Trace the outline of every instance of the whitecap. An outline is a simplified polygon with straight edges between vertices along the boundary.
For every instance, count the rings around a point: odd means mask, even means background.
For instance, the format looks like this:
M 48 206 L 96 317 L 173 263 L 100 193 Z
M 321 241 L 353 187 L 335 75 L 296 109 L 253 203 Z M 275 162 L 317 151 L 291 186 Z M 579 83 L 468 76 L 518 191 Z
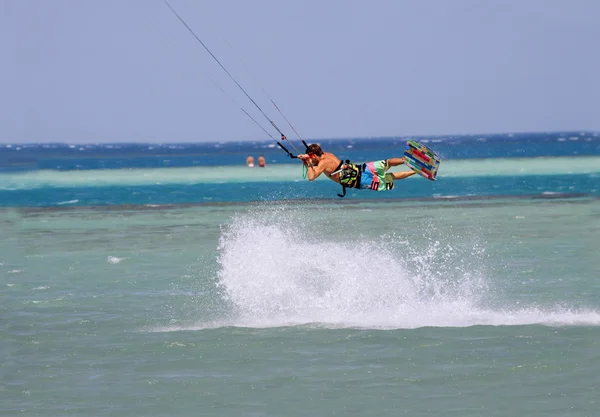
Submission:
M 130 258 L 125 257 L 121 258 L 113 256 L 108 256 L 107 261 L 112 264 L 117 264 L 124 260 L 128 259 Z

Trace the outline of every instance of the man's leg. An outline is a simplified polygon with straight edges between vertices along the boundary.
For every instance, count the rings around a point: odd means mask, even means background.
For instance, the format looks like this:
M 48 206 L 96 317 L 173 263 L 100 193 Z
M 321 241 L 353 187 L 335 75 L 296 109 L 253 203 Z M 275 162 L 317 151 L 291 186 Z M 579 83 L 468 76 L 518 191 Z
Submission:
M 396 172 L 392 173 L 391 173 L 394 179 L 394 180 L 398 180 L 406 178 L 416 174 L 416 172 L 411 170 L 411 171 Z
M 400 158 L 393 158 L 387 159 L 387 163 L 388 169 L 391 167 L 400 165 L 404 164 L 404 157 Z

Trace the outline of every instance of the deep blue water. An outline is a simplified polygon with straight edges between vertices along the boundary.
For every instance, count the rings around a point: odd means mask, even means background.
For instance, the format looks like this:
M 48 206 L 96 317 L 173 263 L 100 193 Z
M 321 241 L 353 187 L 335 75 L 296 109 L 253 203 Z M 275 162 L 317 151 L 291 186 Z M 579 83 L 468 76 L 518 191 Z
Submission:
M 246 156 L 263 154 L 269 163 L 289 163 L 289 157 L 276 145 L 274 140 L 258 142 L 197 143 L 181 144 L 85 144 L 81 145 L 57 144 L 16 144 L 0 145 L 0 172 L 20 170 L 50 169 L 59 170 L 182 167 L 244 164 Z M 424 141 L 444 159 L 501 158 L 522 157 L 594 155 L 600 155 L 600 137 L 598 133 L 586 132 L 555 132 L 549 133 L 504 134 L 427 137 L 410 137 L 419 141 Z M 356 138 L 315 140 L 327 150 L 337 154 L 341 159 L 362 160 L 382 159 L 382 153 L 402 155 L 407 137 Z M 304 151 L 300 141 L 291 139 L 291 143 L 299 153 Z M 293 153 L 297 153 L 287 142 L 287 146 Z
M 291 183 L 274 183 L 254 182 L 229 184 L 225 187 L 220 184 L 175 184 L 144 186 L 68 187 L 13 190 L 0 190 L 0 207 L 81 206 L 145 205 L 158 205 L 204 203 L 245 203 L 255 201 L 272 201 L 292 199 L 324 199 L 341 200 L 335 195 L 342 190 L 339 186 L 328 181 L 319 181 L 312 183 L 304 181 Z M 546 176 L 484 177 L 476 178 L 468 177 L 432 182 L 424 180 L 399 182 L 395 191 L 383 193 L 371 192 L 349 189 L 344 201 L 356 199 L 365 200 L 400 199 L 438 199 L 443 200 L 459 198 L 539 197 L 544 198 L 594 196 L 600 197 L 598 178 L 587 175 L 544 175 Z

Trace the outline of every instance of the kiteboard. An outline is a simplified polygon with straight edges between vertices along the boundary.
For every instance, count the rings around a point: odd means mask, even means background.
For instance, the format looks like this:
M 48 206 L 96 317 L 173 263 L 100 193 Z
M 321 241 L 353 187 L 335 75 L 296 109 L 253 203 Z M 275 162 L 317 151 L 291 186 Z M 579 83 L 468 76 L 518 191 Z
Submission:
M 420 143 L 410 140 L 407 143 L 404 155 L 406 165 L 420 175 L 431 180 L 435 180 L 437 175 L 438 169 L 441 161 L 438 155 L 436 154 L 426 146 Z

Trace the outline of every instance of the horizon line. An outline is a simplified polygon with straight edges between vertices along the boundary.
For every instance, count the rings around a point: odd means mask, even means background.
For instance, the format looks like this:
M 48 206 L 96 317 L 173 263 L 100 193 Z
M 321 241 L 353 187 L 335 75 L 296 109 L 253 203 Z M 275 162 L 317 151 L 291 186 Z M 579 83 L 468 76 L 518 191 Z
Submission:
M 480 136 L 480 137 L 491 136 L 505 136 L 510 137 L 516 135 L 549 134 L 576 134 L 580 136 L 591 135 L 598 138 L 600 131 L 580 129 L 566 130 L 547 131 L 543 130 L 531 131 L 513 131 L 478 133 L 462 133 L 440 134 L 397 135 L 369 136 L 353 136 L 303 139 L 308 142 L 318 143 L 320 141 L 364 140 L 377 139 L 407 139 L 414 138 L 423 139 L 430 138 L 435 139 L 457 137 Z M 242 139 L 220 140 L 195 140 L 174 141 L 170 142 L 166 141 L 148 141 L 140 140 L 104 141 L 82 142 L 58 141 L 35 141 L 15 142 L 5 141 L 0 138 L 0 145 L 93 145 L 105 144 L 108 145 L 130 145 L 135 144 L 144 145 L 185 144 L 215 144 L 238 143 L 272 143 L 278 141 L 271 139 Z M 298 137 L 291 140 L 288 137 L 287 141 L 299 141 Z

